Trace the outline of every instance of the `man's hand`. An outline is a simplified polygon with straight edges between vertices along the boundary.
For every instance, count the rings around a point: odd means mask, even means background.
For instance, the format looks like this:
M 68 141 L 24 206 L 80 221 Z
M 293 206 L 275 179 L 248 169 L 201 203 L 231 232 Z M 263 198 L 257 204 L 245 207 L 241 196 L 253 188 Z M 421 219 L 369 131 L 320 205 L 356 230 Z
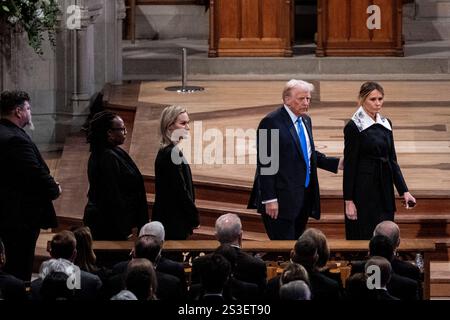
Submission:
M 265 204 L 266 212 L 266 214 L 270 216 L 273 219 L 277 219 L 278 215 L 278 202 L 276 201 L 272 202 L 270 202 Z
M 353 201 L 349 200 L 346 200 L 345 203 L 345 213 L 348 219 L 351 220 L 357 220 L 357 210 L 355 205 Z

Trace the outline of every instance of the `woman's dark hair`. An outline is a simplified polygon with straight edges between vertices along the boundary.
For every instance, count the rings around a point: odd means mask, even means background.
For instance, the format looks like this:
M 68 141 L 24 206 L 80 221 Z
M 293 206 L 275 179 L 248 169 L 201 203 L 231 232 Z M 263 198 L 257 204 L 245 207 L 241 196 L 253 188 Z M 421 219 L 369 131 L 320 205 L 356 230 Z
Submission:
M 96 264 L 96 256 L 93 250 L 92 243 L 93 241 L 91 232 L 89 226 L 82 226 L 75 228 L 72 230 L 75 236 L 77 245 L 77 254 L 75 259 L 75 263 L 82 270 L 93 273 L 98 271 Z
M 362 84 L 360 89 L 358 97 L 359 101 L 359 104 L 362 105 L 365 100 L 370 93 L 375 90 L 378 90 L 384 97 L 384 90 L 382 86 L 376 82 L 372 82 L 370 81 Z
M 87 136 L 87 141 L 90 145 L 90 152 L 98 148 L 104 147 L 108 145 L 108 130 L 112 128 L 113 121 L 118 115 L 112 112 L 108 111 L 101 111 L 103 112 L 96 113 L 93 117 L 89 124 Z

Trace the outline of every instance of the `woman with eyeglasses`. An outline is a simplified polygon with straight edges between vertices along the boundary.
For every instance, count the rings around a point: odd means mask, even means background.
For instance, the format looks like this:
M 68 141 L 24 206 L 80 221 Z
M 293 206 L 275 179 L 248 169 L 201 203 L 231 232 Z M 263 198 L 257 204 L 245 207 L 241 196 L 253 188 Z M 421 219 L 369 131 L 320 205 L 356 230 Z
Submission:
M 159 150 L 155 162 L 155 203 L 152 212 L 152 220 L 161 222 L 165 227 L 165 240 L 183 240 L 188 238 L 199 225 L 199 216 L 198 211 L 195 205 L 195 195 L 190 167 L 185 158 L 179 146 L 180 141 L 188 137 L 189 133 L 189 117 L 186 109 L 179 106 L 169 106 L 164 109 L 161 115 L 159 128 L 161 137 Z
M 108 111 L 103 111 L 96 114 L 90 122 L 87 137 L 87 141 L 90 145 L 91 154 L 88 163 L 88 177 L 89 181 L 88 202 L 85 209 L 83 221 L 85 225 L 89 226 L 94 240 L 126 240 L 136 235 L 141 227 L 149 221 L 144 180 L 137 166 L 127 152 L 120 147 L 124 142 L 127 134 L 124 122 L 118 115 Z

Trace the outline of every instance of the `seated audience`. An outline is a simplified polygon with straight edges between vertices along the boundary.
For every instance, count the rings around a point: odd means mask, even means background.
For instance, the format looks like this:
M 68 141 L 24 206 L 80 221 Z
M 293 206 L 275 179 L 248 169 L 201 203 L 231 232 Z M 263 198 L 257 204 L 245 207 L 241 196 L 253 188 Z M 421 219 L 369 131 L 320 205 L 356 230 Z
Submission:
M 233 274 L 235 279 L 251 283 L 258 285 L 260 292 L 264 292 L 266 284 L 266 276 L 267 272 L 265 263 L 260 259 L 249 254 L 241 250 L 240 248 L 242 244 L 242 226 L 240 218 L 235 214 L 228 213 L 220 216 L 216 221 L 215 228 L 217 240 L 222 244 L 227 244 L 234 248 L 237 253 L 236 263 Z M 203 269 L 196 267 L 196 264 L 201 264 L 204 257 L 199 257 L 193 260 L 192 273 L 192 283 L 198 283 L 200 275 L 196 272 Z
M 305 281 L 301 280 L 294 280 L 282 285 L 280 288 L 280 299 L 283 300 L 311 300 L 311 293 L 310 289 L 308 285 Z
M 307 235 L 301 235 L 295 244 L 294 248 L 291 252 L 291 260 L 296 263 L 303 265 L 308 272 L 311 286 L 310 288 L 312 293 L 312 300 L 339 300 L 341 296 L 340 289 L 338 282 L 324 275 L 317 270 L 316 266 L 319 256 L 317 252 L 318 251 L 318 247 L 315 241 Z
M 281 275 L 275 277 L 269 280 L 266 290 L 265 295 L 265 299 L 269 301 L 274 300 L 280 300 L 280 290 L 281 286 L 288 283 L 292 281 L 301 280 L 305 282 L 309 287 L 310 285 L 308 272 L 306 270 L 301 264 L 290 262 L 285 267 Z
M 39 278 L 33 281 L 31 285 L 32 298 L 36 300 L 41 300 L 42 298 L 40 291 L 42 286 L 43 281 L 48 274 L 52 271 L 59 271 L 66 272 L 71 279 L 73 279 L 74 293 L 74 300 L 95 300 L 99 298 L 100 291 L 102 286 L 102 282 L 98 276 L 80 269 L 80 268 L 73 263 L 77 255 L 76 244 L 76 240 L 74 234 L 70 231 L 62 231 L 54 235 L 50 243 L 50 251 L 51 259 L 42 263 Z M 59 264 L 58 270 L 53 265 Z
M 157 264 L 160 258 L 162 248 L 161 247 L 161 242 L 152 236 L 143 235 L 136 240 L 134 248 L 132 252 L 133 256 L 133 259 L 142 258 L 149 260 L 156 269 L 156 276 L 158 285 L 156 291 L 157 298 L 161 300 L 178 301 L 182 300 L 185 293 L 184 286 L 181 282 L 180 279 L 172 275 L 159 271 L 158 272 Z M 125 284 L 126 270 L 123 270 L 124 261 L 119 264 L 121 265 L 116 265 L 113 270 L 114 274 L 109 280 L 110 284 L 109 285 L 112 289 L 112 295 L 124 289 Z
M 230 264 L 231 272 L 230 270 L 230 275 L 224 286 L 223 293 L 225 300 L 252 301 L 258 300 L 262 297 L 259 288 L 256 284 L 240 280 L 235 277 L 236 264 L 238 256 L 238 252 L 233 247 L 228 244 L 222 244 L 214 252 L 208 255 L 218 254 L 222 255 Z M 205 292 L 201 284 L 202 283 L 194 283 L 190 286 L 189 293 L 189 298 L 195 300 Z M 202 256 L 193 266 L 193 272 L 199 275 L 205 272 L 205 265 L 207 258 Z
M 172 275 L 180 279 L 184 292 L 186 289 L 186 279 L 185 275 L 184 266 L 182 263 L 172 260 L 164 256 L 164 251 L 159 256 L 158 261 L 155 262 L 156 270 L 164 273 Z M 144 225 L 141 229 L 139 233 L 139 237 L 146 235 L 154 237 L 160 243 L 160 247 L 162 248 L 165 240 L 165 231 L 164 227 L 162 223 L 158 221 L 153 221 Z
M 367 284 L 368 288 L 374 291 L 375 300 L 399 300 L 398 298 L 391 295 L 388 291 L 387 286 L 391 279 L 392 273 L 392 268 L 390 262 L 386 258 L 378 256 L 373 256 L 365 263 L 365 272 L 368 278 Z M 375 272 L 371 267 L 375 266 Z M 369 287 L 370 283 L 373 287 Z
M 156 300 L 157 283 L 157 279 L 153 264 L 147 259 L 143 258 L 138 258 L 130 261 L 126 272 L 126 279 L 125 283 L 126 289 L 133 293 L 137 298 L 139 300 Z
M 400 230 L 398 226 L 395 222 L 389 221 L 388 220 L 382 222 L 377 225 L 374 231 L 374 236 L 379 235 L 383 235 L 389 238 L 394 247 L 394 256 L 391 261 L 391 265 L 394 272 L 399 275 L 410 278 L 417 281 L 419 290 L 419 297 L 421 300 L 423 295 L 422 284 L 422 275 L 420 269 L 412 263 L 400 259 L 397 254 L 397 250 L 401 242 L 400 237 Z
M 42 300 L 46 301 L 67 300 L 73 300 L 74 296 L 74 291 L 68 288 L 69 275 L 65 272 L 57 271 L 53 271 L 46 275 L 43 281 L 41 286 L 40 293 Z
M 24 281 L 4 272 L 3 268 L 6 262 L 6 254 L 4 244 L 0 238 L 0 289 L 1 299 L 6 300 L 16 300 L 14 301 L 25 300 L 27 299 L 25 285 Z
M 204 291 L 202 295 L 198 298 L 199 301 L 212 303 L 213 302 L 223 303 L 223 302 L 236 300 L 232 297 L 227 297 L 223 294 L 225 285 L 229 278 L 231 274 L 231 268 L 230 264 L 226 258 L 219 254 L 214 253 L 214 254 L 205 256 L 202 273 L 200 275 L 200 282 L 202 287 Z

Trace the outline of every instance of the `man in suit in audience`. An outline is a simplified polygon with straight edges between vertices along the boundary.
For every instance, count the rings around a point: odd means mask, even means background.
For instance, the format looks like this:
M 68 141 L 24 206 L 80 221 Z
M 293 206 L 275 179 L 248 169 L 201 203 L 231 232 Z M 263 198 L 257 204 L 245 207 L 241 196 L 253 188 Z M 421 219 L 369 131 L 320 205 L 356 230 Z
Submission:
M 308 273 L 311 286 L 312 300 L 340 300 L 341 296 L 340 287 L 338 282 L 328 277 L 317 270 L 316 265 L 319 258 L 317 244 L 311 236 L 307 235 L 302 235 L 296 242 L 294 248 L 291 253 L 291 258 L 292 262 L 301 264 L 306 269 Z
M 240 218 L 235 214 L 228 213 L 221 216 L 216 220 L 215 228 L 217 240 L 223 245 L 227 244 L 234 248 L 237 253 L 236 264 L 234 268 L 234 278 L 242 281 L 257 284 L 262 293 L 266 285 L 266 278 L 267 272 L 265 263 L 260 259 L 249 254 L 241 250 L 242 240 L 242 226 Z M 204 257 L 199 257 L 193 260 L 192 277 L 193 282 L 199 281 L 199 275 L 202 271 L 201 265 L 202 265 Z
M 400 230 L 398 226 L 395 222 L 389 221 L 383 221 L 377 225 L 374 231 L 374 236 L 383 235 L 389 238 L 394 247 L 394 257 L 391 262 L 392 267 L 395 273 L 412 279 L 420 282 L 421 276 L 420 269 L 416 266 L 411 263 L 402 260 L 397 257 L 396 251 L 400 244 Z
M 314 86 L 310 83 L 299 80 L 290 80 L 286 84 L 282 94 L 283 106 L 269 114 L 261 121 L 258 128 L 257 143 L 257 166 L 253 188 L 248 207 L 256 209 L 262 216 L 266 231 L 271 240 L 296 240 L 305 230 L 309 216 L 320 220 L 320 199 L 317 168 L 321 168 L 336 173 L 343 165 L 339 158 L 328 157 L 316 150 L 313 139 L 311 118 L 307 115 Z
M 36 243 L 41 228 L 52 228 L 57 226 L 56 214 L 52 202 L 62 193 L 59 185 L 52 177 L 48 168 L 39 151 L 23 128 L 27 126 L 32 126 L 30 98 L 28 94 L 22 91 L 5 91 L 1 93 L 0 102 L 1 115 L 0 124 L 0 236 L 3 240 L 8 257 L 5 267 L 5 271 L 25 281 L 30 281 L 31 277 Z
M 3 272 L 3 268 L 5 264 L 6 260 L 5 248 L 3 243 L 0 238 L 0 300 L 23 301 L 28 297 L 26 295 L 25 282 L 7 273 Z
M 373 266 L 377 266 L 380 271 L 379 287 L 375 287 L 373 290 L 373 299 L 378 300 L 399 300 L 398 298 L 391 295 L 388 291 L 387 286 L 391 279 L 392 275 L 392 268 L 390 262 L 386 258 L 378 256 L 372 256 L 365 264 L 365 271 L 368 277 L 373 274 L 369 267 Z
M 98 276 L 82 270 L 72 262 L 75 260 L 77 252 L 76 247 L 76 239 L 74 234 L 70 231 L 64 230 L 54 235 L 50 243 L 50 254 L 52 259 L 43 262 L 39 278 L 31 282 L 31 286 L 32 298 L 35 300 L 41 300 L 42 298 L 40 292 L 45 276 L 53 271 L 62 271 L 66 273 L 71 279 L 73 287 L 68 289 L 74 289 L 74 299 L 77 300 L 90 301 L 98 299 L 100 296 L 100 291 L 102 287 L 102 282 Z M 59 266 L 65 266 L 64 270 L 60 270 Z
M 156 295 L 159 300 L 178 301 L 182 300 L 186 290 L 186 284 L 181 283 L 180 279 L 174 275 L 159 271 L 158 268 L 158 262 L 160 258 L 162 248 L 161 246 L 161 242 L 151 235 L 142 235 L 136 240 L 134 248 L 132 252 L 133 256 L 133 259 L 140 258 L 144 258 L 151 261 L 156 271 L 157 284 Z M 111 294 L 115 294 L 124 289 L 123 285 L 126 274 L 126 269 L 129 262 L 121 262 L 115 265 L 113 269 L 113 276 L 110 278 L 109 283 L 112 290 Z
M 387 288 L 390 294 L 402 300 L 419 300 L 419 294 L 418 283 L 414 280 L 407 277 L 402 276 L 398 274 L 393 270 L 391 279 L 387 285 Z M 386 258 L 389 262 L 393 260 L 394 254 L 394 247 L 390 239 L 383 235 L 376 235 L 370 240 L 369 245 L 369 256 L 380 256 Z
M 186 290 L 186 281 L 184 267 L 182 263 L 164 257 L 163 252 L 159 255 L 159 259 L 156 263 L 156 270 L 168 274 L 173 275 L 179 278 L 184 290 Z M 152 236 L 160 243 L 160 247 L 162 248 L 165 240 L 165 231 L 164 227 L 162 223 L 158 221 L 153 221 L 144 225 L 141 229 L 139 233 L 139 237 L 147 235 Z

